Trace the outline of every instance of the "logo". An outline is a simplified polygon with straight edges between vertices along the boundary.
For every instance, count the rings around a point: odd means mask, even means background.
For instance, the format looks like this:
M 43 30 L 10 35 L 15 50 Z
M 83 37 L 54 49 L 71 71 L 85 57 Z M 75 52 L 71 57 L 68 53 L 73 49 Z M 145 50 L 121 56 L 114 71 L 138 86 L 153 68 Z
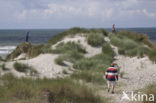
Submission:
M 140 92 L 134 93 L 136 92 L 131 91 L 133 92 L 127 92 L 123 91 L 123 94 L 121 98 L 121 101 L 125 100 L 130 101 L 154 101 L 154 94 L 147 94 Z

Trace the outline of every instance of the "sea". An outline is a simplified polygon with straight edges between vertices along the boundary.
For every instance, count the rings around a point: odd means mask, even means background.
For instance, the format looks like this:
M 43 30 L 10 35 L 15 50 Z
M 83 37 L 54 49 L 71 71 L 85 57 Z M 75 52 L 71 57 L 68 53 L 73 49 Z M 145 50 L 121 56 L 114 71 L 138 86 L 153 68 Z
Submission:
M 11 29 L 7 30 L 9 29 L 3 29 L 5 30 L 0 29 L 0 56 L 4 58 L 15 49 L 17 45 L 25 41 L 27 31 L 30 31 L 29 36 L 29 42 L 33 44 L 34 45 L 42 44 L 47 42 L 51 37 L 57 34 L 66 30 L 68 29 L 28 29 L 30 30 L 22 29 Z M 156 43 L 156 28 L 116 28 L 117 31 L 123 30 L 127 30 L 132 31 L 138 33 L 142 33 L 148 35 L 148 36 L 151 41 Z M 110 28 L 106 28 L 107 31 L 111 31 L 111 29 Z

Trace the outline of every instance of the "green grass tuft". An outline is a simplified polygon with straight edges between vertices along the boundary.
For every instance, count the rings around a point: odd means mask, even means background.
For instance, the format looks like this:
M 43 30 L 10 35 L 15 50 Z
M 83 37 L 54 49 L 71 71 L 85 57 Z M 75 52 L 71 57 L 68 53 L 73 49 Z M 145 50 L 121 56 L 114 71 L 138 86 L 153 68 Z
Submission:
M 29 75 L 34 75 L 38 73 L 34 68 L 25 64 L 20 63 L 16 62 L 15 62 L 13 66 L 15 67 L 13 68 L 19 72 L 24 72 L 25 73 L 29 72 L 31 74 Z
M 100 33 L 90 33 L 86 36 L 88 36 L 87 39 L 88 44 L 92 45 L 90 46 L 96 46 L 94 47 L 98 46 L 101 46 L 105 43 L 104 38 L 104 36 Z

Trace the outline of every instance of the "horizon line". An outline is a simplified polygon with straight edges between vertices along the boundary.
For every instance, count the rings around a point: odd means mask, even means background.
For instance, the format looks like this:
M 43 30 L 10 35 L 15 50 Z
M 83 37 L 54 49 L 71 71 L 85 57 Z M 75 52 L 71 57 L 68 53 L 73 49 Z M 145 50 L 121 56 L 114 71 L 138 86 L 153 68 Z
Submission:
M 40 29 L 46 29 L 44 30 L 49 29 L 67 29 L 76 28 L 74 27 L 70 27 L 68 28 L 0 28 L 0 30 L 23 30 L 30 29 L 32 30 L 35 29 L 33 30 L 37 29 L 35 30 Z M 138 28 L 156 28 L 156 27 L 116 27 L 116 29 L 121 29 L 119 28 L 125 29 Z M 98 28 L 111 29 L 113 27 L 77 27 L 80 28 L 86 28 L 87 29 Z

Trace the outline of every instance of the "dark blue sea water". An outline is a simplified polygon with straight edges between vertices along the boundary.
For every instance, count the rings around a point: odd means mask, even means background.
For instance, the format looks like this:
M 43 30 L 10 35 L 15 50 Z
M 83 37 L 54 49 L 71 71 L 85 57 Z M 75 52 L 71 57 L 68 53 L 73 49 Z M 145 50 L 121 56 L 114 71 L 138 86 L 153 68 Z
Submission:
M 22 42 L 25 41 L 26 34 L 27 30 L 0 30 L 0 56 L 3 56 L 8 54 L 9 53 L 14 49 L 15 49 L 16 45 L 17 45 Z M 65 30 L 67 29 L 33 29 L 28 31 L 30 31 L 30 36 L 29 41 L 33 44 L 42 44 L 47 42 L 52 36 L 64 31 Z M 117 31 L 123 30 L 127 30 L 139 33 L 143 33 L 148 35 L 151 41 L 156 42 L 156 28 L 117 28 Z M 112 30 L 108 28 L 108 29 L 105 30 L 110 31 Z

